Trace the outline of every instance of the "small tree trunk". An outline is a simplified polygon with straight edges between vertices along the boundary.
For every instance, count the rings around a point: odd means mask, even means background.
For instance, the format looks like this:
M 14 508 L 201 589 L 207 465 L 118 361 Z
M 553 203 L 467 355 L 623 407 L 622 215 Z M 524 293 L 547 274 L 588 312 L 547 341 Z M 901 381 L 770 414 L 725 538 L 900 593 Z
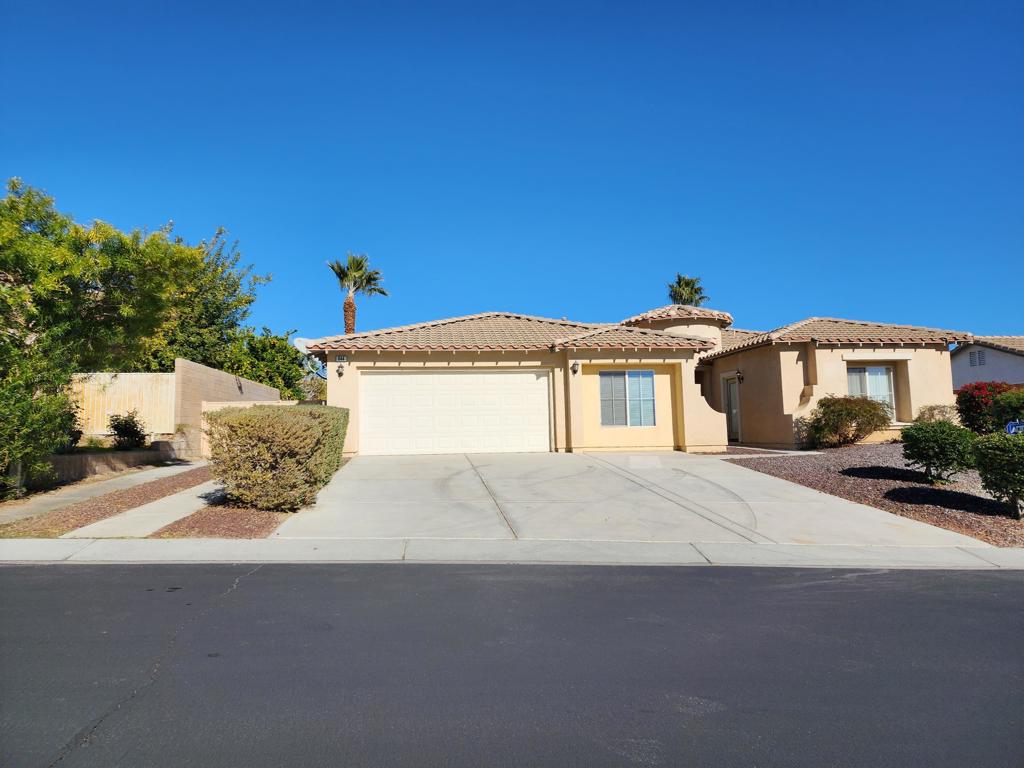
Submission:
M 24 483 L 24 474 L 22 468 L 22 462 L 19 460 L 15 460 L 8 465 L 5 472 L 8 486 L 13 489 L 13 496 L 17 497 L 22 495 Z
M 345 330 L 345 334 L 354 334 L 356 326 L 356 304 L 353 296 L 347 295 L 344 301 L 343 307 Z
M 1024 519 L 1024 498 L 1011 498 L 1010 500 L 1011 510 L 1016 520 L 1020 520 Z

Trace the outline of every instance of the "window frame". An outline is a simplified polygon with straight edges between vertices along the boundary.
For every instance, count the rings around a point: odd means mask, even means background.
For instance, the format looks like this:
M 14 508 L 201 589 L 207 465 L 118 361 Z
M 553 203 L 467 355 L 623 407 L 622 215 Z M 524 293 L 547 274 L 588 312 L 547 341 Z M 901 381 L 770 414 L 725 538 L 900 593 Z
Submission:
M 871 364 L 867 362 L 863 364 L 847 366 L 847 394 L 851 396 L 866 397 L 886 404 L 890 409 L 890 417 L 895 423 L 897 406 L 895 372 L 895 366 L 887 364 Z M 872 397 L 869 393 L 868 372 L 872 368 L 886 370 L 886 377 L 888 384 L 890 398 L 886 402 Z M 863 390 L 860 394 L 852 392 L 849 385 L 850 373 L 857 371 L 863 378 Z
M 599 414 L 601 428 L 653 428 L 657 426 L 657 412 L 655 382 L 655 373 L 653 369 L 626 369 L 622 370 L 615 370 L 599 371 Z M 601 395 L 600 381 L 603 376 L 622 376 L 624 380 L 624 393 L 626 420 L 625 424 L 607 424 L 604 420 L 604 413 L 602 405 L 606 398 Z M 650 377 L 651 384 L 650 388 L 651 392 L 649 399 L 639 394 L 636 399 L 641 403 L 649 401 L 651 405 L 651 424 L 631 424 L 632 411 L 630 401 L 634 398 L 630 398 L 630 374 L 634 374 L 637 379 L 646 375 Z

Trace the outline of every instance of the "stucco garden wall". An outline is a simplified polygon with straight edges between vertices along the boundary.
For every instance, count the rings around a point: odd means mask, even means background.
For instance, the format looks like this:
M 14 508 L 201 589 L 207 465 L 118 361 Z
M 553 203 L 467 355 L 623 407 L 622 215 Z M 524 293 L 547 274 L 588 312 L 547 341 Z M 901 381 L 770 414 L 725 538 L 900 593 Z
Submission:
M 202 402 L 269 401 L 280 401 L 280 393 L 278 389 L 184 359 L 178 358 L 175 362 L 175 407 L 176 429 L 180 430 L 185 440 L 188 452 L 197 456 L 201 454 L 202 438 Z

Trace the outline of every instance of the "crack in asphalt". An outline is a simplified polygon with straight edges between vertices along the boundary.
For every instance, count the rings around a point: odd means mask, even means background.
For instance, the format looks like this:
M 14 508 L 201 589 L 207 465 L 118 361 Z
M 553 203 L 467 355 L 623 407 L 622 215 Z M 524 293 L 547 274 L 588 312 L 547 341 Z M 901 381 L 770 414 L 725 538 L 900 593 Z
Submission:
M 227 589 L 215 596 L 210 605 L 181 622 L 174 630 L 153 662 L 149 673 L 145 680 L 128 694 L 117 701 L 105 710 L 97 719 L 74 735 L 58 752 L 52 761 L 48 763 L 48 768 L 53 768 L 62 762 L 77 749 L 91 743 L 96 733 L 107 719 L 137 698 L 142 693 L 156 683 L 165 664 L 176 650 L 178 638 L 190 626 L 205 617 L 222 604 L 222 601 L 238 588 L 242 580 L 254 574 L 262 568 L 264 564 L 260 564 L 250 570 L 237 576 Z

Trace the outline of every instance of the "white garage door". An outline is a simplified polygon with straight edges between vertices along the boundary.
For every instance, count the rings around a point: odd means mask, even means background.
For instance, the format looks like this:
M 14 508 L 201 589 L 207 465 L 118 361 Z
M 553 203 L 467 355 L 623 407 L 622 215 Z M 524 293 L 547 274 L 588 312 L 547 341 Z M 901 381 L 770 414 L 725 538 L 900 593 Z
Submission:
M 362 372 L 360 378 L 360 454 L 424 454 L 474 452 L 534 452 L 550 450 L 549 379 L 546 371 L 487 372 L 467 371 L 427 372 Z

